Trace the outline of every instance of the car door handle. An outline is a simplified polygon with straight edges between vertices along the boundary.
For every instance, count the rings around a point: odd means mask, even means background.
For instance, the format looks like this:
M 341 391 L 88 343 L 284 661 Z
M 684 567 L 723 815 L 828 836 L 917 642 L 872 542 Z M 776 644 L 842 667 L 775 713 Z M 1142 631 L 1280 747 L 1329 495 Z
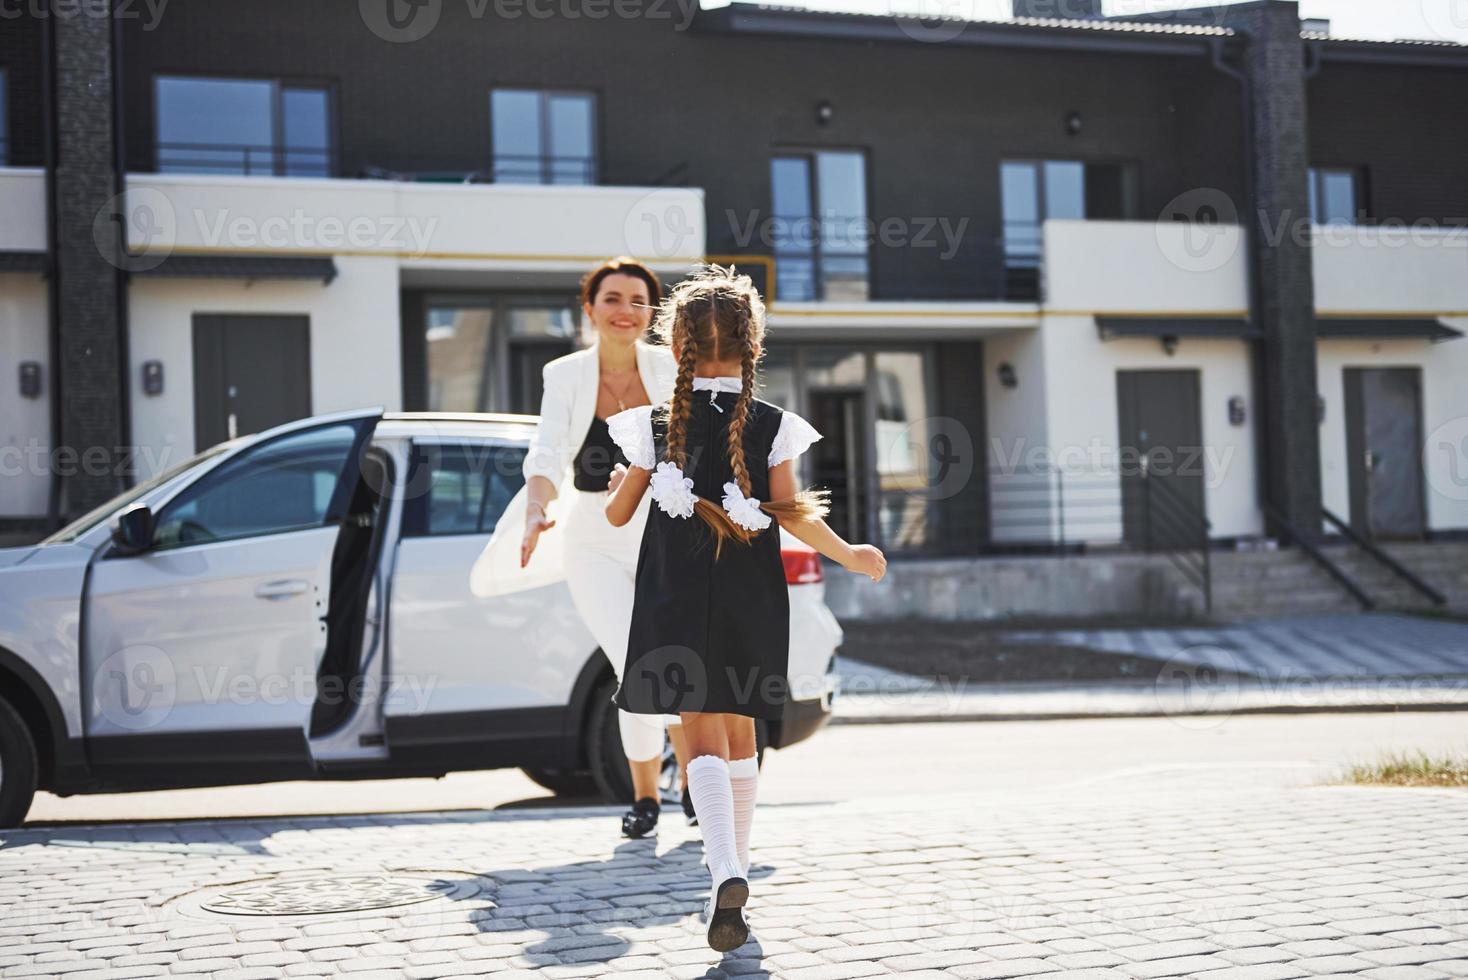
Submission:
M 258 586 L 255 591 L 255 596 L 266 600 L 277 601 L 303 594 L 309 590 L 310 584 L 305 580 L 294 579 L 290 580 L 280 580 L 264 583 Z

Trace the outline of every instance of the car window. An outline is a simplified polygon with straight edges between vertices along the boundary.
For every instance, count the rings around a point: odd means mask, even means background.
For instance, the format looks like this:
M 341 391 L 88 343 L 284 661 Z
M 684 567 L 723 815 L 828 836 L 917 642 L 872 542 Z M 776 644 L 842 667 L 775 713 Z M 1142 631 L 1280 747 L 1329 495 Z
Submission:
M 188 471 L 203 464 L 231 447 L 228 443 L 220 443 L 183 462 L 156 475 L 94 509 L 40 542 L 43 545 L 72 542 L 127 506 Z
M 483 443 L 439 443 L 417 442 L 413 444 L 408 481 L 409 490 L 404 508 L 403 537 L 491 533 L 498 522 L 509 502 L 525 483 L 521 469 L 526 450 L 524 446 L 502 446 Z
M 350 459 L 358 430 L 354 424 L 341 424 L 289 434 L 251 448 L 220 466 L 171 501 L 159 516 L 155 540 L 156 548 L 165 549 L 215 541 L 232 540 L 319 527 L 325 525 L 339 480 Z

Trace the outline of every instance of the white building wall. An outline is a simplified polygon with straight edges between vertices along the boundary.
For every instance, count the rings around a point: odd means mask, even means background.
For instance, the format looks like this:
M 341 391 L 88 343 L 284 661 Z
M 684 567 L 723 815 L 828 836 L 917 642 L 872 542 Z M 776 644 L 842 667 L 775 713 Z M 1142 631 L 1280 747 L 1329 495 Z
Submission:
M 0 251 L 45 252 L 47 245 L 47 218 L 44 169 L 36 168 L 12 168 L 0 167 Z
M 1415 367 L 1421 369 L 1424 490 L 1428 528 L 1435 531 L 1468 529 L 1468 338 L 1436 343 L 1420 340 L 1377 341 L 1336 339 L 1320 341 L 1318 357 L 1318 386 L 1325 403 L 1325 420 L 1321 428 L 1322 488 L 1324 506 L 1345 519 L 1351 517 L 1345 417 L 1345 370 L 1351 368 Z M 1468 317 L 1444 321 L 1468 334 Z
M 1324 505 L 1342 517 L 1350 516 L 1344 401 L 1344 370 L 1356 367 L 1419 367 L 1422 372 L 1422 453 L 1427 520 L 1430 530 L 1468 529 L 1468 338 L 1436 343 L 1420 340 L 1321 340 L 1318 349 L 1318 385 L 1327 407 L 1321 432 L 1322 488 Z M 1468 335 L 1468 233 L 1458 230 L 1341 227 L 1317 229 L 1312 255 L 1317 305 L 1323 315 L 1435 318 Z
M 1036 500 L 1044 500 L 1046 475 L 1043 470 L 1048 442 L 1046 401 L 1047 381 L 1044 347 L 1039 329 L 1032 328 L 986 337 L 983 343 L 986 432 L 975 438 L 986 438 L 990 486 L 991 535 L 996 542 L 1016 543 L 1052 535 L 1055 529 L 1053 521 L 1034 509 Z M 999 368 L 1006 363 L 1013 368 L 1017 382 L 1015 388 L 1004 388 L 999 381 Z M 1034 472 L 1039 461 L 1042 473 Z
M 1244 340 L 1183 338 L 1171 357 L 1151 338 L 1100 339 L 1095 317 L 1105 315 L 1168 318 L 1245 317 L 1248 300 L 1247 251 L 1242 230 L 1230 225 L 1203 227 L 1167 222 L 1047 221 L 1044 226 L 1045 300 L 1034 360 L 1044 372 L 1043 405 L 1025 407 L 1043 422 L 1045 446 L 1064 479 L 1065 540 L 1103 542 L 1121 539 L 1120 440 L 1116 378 L 1120 370 L 1191 369 L 1199 371 L 1206 511 L 1215 537 L 1247 536 L 1261 533 L 1254 431 L 1259 412 L 1252 399 L 1249 348 Z M 1244 398 L 1247 422 L 1241 427 L 1228 424 L 1227 403 L 1234 395 Z
M 1468 232 L 1457 230 L 1375 228 L 1367 226 L 1340 226 L 1315 229 L 1312 256 L 1316 306 L 1322 315 L 1386 313 L 1400 315 L 1468 314 Z
M 1247 252 L 1241 228 L 1230 225 L 1202 227 L 1178 222 L 1050 221 L 1044 223 L 1044 271 L 1045 309 L 1052 313 L 1174 314 L 1179 316 L 1244 315 L 1248 302 Z
M 203 175 L 133 174 L 128 177 L 127 209 L 149 209 L 150 221 L 128 222 L 130 248 L 136 251 L 357 255 L 395 255 L 420 267 L 451 267 L 476 262 L 475 268 L 585 270 L 591 262 L 619 254 L 635 255 L 655 264 L 692 262 L 702 255 L 705 243 L 704 206 L 702 189 L 548 185 L 454 185 L 373 180 L 274 178 Z
M 37 274 L 0 274 L 0 364 L 5 370 L 0 376 L 0 517 L 35 517 L 46 516 L 49 492 L 49 454 L 51 443 L 51 390 L 49 336 L 49 305 L 47 283 Z M 29 400 L 20 396 L 18 363 L 33 360 L 41 364 L 42 384 L 41 397 Z
M 1172 357 L 1164 353 L 1158 340 L 1143 338 L 1101 340 L 1092 317 L 1045 317 L 1044 326 L 1049 441 L 1061 470 L 1076 487 L 1067 497 L 1067 540 L 1117 540 L 1121 538 L 1117 372 L 1124 370 L 1197 370 L 1200 377 L 1200 420 L 1203 449 L 1205 509 L 1215 537 L 1247 536 L 1262 533 L 1262 516 L 1257 505 L 1257 463 L 1253 433 L 1258 411 L 1251 394 L 1249 348 L 1244 340 L 1183 338 Z M 1242 427 L 1229 424 L 1227 406 L 1234 395 L 1244 399 L 1246 420 Z
M 138 448 L 139 472 L 145 476 L 190 456 L 195 451 L 192 322 L 194 314 L 261 314 L 304 315 L 310 318 L 312 413 L 320 413 L 378 405 L 394 412 L 402 407 L 398 263 L 394 258 L 339 257 L 335 260 L 339 275 L 328 285 L 315 281 L 134 278 L 129 294 L 133 434 Z M 165 392 L 153 398 L 142 393 L 141 364 L 155 358 L 164 362 Z

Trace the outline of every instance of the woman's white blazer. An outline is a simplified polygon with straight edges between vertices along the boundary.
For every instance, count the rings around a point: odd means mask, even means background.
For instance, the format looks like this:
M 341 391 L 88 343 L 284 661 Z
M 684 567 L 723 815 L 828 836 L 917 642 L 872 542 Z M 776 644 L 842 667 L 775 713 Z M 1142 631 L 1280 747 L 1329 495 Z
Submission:
M 558 495 L 549 512 L 552 518 L 562 517 L 575 493 L 571 466 L 594 416 L 600 385 L 598 343 L 554 360 L 543 367 L 543 394 L 540 418 L 522 468 L 527 483 L 534 476 L 544 476 L 558 486 Z M 542 535 L 527 567 L 519 568 L 520 545 L 523 538 L 527 490 L 522 488 L 507 506 L 488 543 L 470 572 L 470 589 L 477 596 L 483 597 L 527 590 L 565 579 L 561 524 Z M 670 400 L 676 379 L 676 363 L 667 348 L 637 341 L 636 358 L 640 379 L 653 405 Z

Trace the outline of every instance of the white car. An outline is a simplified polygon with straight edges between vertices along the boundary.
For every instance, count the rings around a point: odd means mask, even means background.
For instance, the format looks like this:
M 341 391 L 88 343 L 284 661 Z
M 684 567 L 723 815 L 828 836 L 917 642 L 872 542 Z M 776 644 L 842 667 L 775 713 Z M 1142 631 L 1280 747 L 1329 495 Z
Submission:
M 521 463 L 536 419 L 527 416 L 390 414 L 374 409 L 314 417 L 218 445 L 123 494 L 33 547 L 0 550 L 0 827 L 20 824 L 38 787 L 59 794 L 219 785 L 295 779 L 438 776 L 451 771 L 518 767 L 555 792 L 629 800 L 631 789 L 610 698 L 615 678 L 560 583 L 498 598 L 476 598 L 469 589 L 469 571 L 521 480 Z M 816 553 L 786 536 L 784 554 L 791 599 L 790 699 L 783 720 L 762 726 L 763 745 L 782 748 L 808 738 L 828 720 L 840 628 L 823 602 L 822 566 Z

